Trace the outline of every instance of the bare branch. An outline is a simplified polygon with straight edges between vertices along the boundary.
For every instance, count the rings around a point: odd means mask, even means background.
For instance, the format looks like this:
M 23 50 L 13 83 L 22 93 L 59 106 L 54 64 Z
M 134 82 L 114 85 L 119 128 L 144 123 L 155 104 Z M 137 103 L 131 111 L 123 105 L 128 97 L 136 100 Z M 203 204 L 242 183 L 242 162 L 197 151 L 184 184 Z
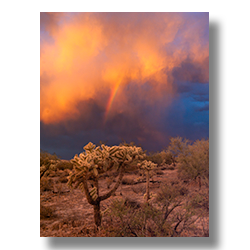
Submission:
M 170 209 L 169 211 L 167 206 L 165 214 L 164 216 L 164 220 L 166 220 L 170 213 L 177 207 L 182 205 L 181 202 L 181 201 L 177 203 Z

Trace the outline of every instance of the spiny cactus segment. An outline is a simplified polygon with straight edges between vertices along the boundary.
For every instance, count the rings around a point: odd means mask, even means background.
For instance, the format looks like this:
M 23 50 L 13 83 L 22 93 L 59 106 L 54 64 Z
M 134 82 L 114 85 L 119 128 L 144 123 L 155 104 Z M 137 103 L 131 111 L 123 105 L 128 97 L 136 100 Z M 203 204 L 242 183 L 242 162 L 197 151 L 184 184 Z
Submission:
M 98 177 L 98 175 L 107 171 L 113 168 L 117 170 L 123 165 L 124 166 L 131 164 L 132 162 L 144 159 L 145 155 L 142 148 L 134 146 L 114 146 L 110 147 L 105 145 L 101 145 L 101 147 L 96 147 L 93 143 L 89 142 L 84 148 L 85 152 L 80 153 L 79 156 L 77 154 L 71 161 L 74 165 L 76 173 L 72 172 L 72 180 L 69 184 L 75 181 L 80 177 L 84 177 L 87 173 L 89 177 Z
M 151 161 L 144 160 L 143 162 L 137 164 L 137 166 L 141 169 L 149 171 L 153 170 L 157 165 L 158 164 L 156 164 Z

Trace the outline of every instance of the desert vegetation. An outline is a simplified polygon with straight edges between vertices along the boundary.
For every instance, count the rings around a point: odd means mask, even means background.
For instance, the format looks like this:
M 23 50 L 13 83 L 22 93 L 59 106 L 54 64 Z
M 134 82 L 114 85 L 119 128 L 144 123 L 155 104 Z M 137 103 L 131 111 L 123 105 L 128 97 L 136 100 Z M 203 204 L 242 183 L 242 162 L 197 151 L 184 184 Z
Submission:
M 40 156 L 40 224 L 41 236 L 50 237 L 195 237 L 209 237 L 209 140 L 190 141 L 180 137 L 170 139 L 170 145 L 159 153 L 147 153 L 140 147 L 130 144 L 124 143 L 117 146 L 108 146 L 103 144 L 97 146 L 90 142 L 84 147 L 84 151 L 69 161 L 59 159 L 56 155 L 41 151 Z

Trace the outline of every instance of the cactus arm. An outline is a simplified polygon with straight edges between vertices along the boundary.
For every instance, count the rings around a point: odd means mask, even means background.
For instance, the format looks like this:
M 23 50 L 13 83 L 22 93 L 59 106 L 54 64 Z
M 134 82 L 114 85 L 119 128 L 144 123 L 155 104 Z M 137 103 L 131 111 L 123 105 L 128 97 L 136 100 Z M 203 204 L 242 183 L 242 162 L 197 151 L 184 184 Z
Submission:
M 88 203 L 92 205 L 96 205 L 97 204 L 97 200 L 94 201 L 90 194 L 88 186 L 86 176 L 82 181 L 85 193 Z
M 109 192 L 99 197 L 100 201 L 106 200 L 107 199 L 112 195 L 113 195 L 118 188 L 121 182 L 124 175 L 124 168 L 122 167 L 120 167 L 119 176 L 115 185 Z

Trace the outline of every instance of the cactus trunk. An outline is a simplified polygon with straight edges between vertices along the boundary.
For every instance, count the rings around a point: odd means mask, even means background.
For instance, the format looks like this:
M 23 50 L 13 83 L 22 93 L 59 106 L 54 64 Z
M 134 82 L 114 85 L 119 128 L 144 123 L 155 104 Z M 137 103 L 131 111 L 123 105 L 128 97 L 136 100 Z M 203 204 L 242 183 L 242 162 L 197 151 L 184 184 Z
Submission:
M 101 216 L 100 207 L 99 192 L 98 178 L 95 178 L 93 181 L 93 183 L 97 191 L 97 194 L 98 200 L 96 200 L 96 204 L 94 206 L 94 218 L 95 224 L 97 227 L 98 228 L 101 224 L 101 218 L 102 220 Z
M 96 226 L 99 227 L 101 224 L 101 217 L 100 206 L 100 202 L 97 202 L 96 206 L 95 204 L 94 207 L 94 221 Z

